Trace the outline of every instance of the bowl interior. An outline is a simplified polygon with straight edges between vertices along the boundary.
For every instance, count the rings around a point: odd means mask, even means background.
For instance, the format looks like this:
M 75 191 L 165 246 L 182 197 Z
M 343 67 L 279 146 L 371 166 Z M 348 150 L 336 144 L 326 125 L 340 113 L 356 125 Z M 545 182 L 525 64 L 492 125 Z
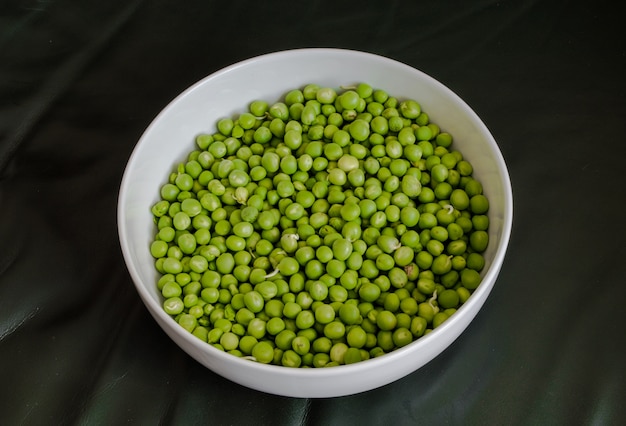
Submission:
M 203 79 L 174 99 L 155 119 L 146 130 L 131 155 L 121 184 L 118 207 L 118 225 L 122 250 L 130 274 L 144 303 L 162 328 L 189 354 L 214 371 L 244 385 L 267 392 L 300 397 L 335 396 L 359 392 L 386 384 L 424 365 L 456 339 L 482 306 L 494 283 L 504 258 L 512 226 L 512 192 L 507 169 L 496 143 L 487 128 L 467 104 L 445 86 L 418 70 L 390 59 L 362 52 L 333 49 L 300 49 L 261 56 L 233 65 Z M 159 198 L 159 189 L 175 166 L 195 148 L 194 141 L 196 135 L 203 132 L 214 132 L 217 120 L 244 112 L 251 101 L 261 99 L 270 102 L 278 101 L 287 91 L 310 83 L 337 88 L 359 83 L 366 82 L 399 98 L 412 98 L 418 101 L 434 123 L 453 135 L 455 145 L 474 166 L 474 176 L 480 180 L 490 201 L 490 243 L 485 255 L 486 263 L 482 283 L 465 305 L 438 329 L 408 346 L 383 357 L 354 365 L 316 371 L 263 365 L 243 360 L 221 352 L 200 341 L 178 326 L 161 308 L 161 297 L 156 288 L 157 273 L 149 249 L 155 230 L 149 209 Z M 366 379 L 338 384 L 337 375 L 353 378 L 365 374 Z M 378 364 L 390 369 L 384 374 L 369 374 Z M 405 366 L 396 367 L 400 358 L 407 359 Z M 333 380 L 333 386 L 327 387 L 327 380 Z

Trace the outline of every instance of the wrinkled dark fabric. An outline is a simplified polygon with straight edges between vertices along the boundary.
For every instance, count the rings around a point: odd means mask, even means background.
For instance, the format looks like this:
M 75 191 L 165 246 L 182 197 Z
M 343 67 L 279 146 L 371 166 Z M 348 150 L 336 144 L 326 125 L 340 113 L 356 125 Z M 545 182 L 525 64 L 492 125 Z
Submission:
M 546 1 L 287 2 L 145 1 L 6 0 L 0 6 L 0 425 L 102 424 L 323 425 L 431 424 L 436 425 L 626 425 L 626 341 L 623 324 L 626 298 L 625 247 L 626 49 L 621 10 L 616 2 Z M 419 371 L 382 388 L 354 396 L 315 400 L 285 398 L 257 392 L 227 381 L 195 362 L 167 338 L 142 305 L 120 254 L 116 223 L 117 192 L 126 162 L 142 131 L 165 105 L 189 85 L 224 66 L 260 54 L 297 47 L 340 47 L 373 52 L 407 63 L 440 80 L 467 101 L 491 129 L 509 166 L 514 191 L 515 215 L 510 248 L 497 283 L 487 303 L 465 333 L 441 355 Z

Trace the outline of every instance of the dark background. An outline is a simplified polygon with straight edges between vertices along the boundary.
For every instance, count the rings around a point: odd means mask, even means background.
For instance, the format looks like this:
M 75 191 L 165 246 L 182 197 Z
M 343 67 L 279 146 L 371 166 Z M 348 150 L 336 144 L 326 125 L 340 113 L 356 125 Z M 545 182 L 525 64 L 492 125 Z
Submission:
M 7 0 L 0 7 L 0 424 L 208 424 L 335 425 L 356 424 L 625 425 L 626 381 L 624 319 L 626 296 L 625 255 L 626 49 L 620 4 L 606 1 L 466 1 L 304 2 L 133 1 Z M 490 298 L 465 334 L 429 365 L 388 386 L 359 395 L 325 400 L 290 399 L 261 393 L 233 384 L 199 365 L 169 340 L 143 307 L 128 274 L 119 247 L 116 219 L 117 193 L 127 159 L 145 128 L 162 108 L 187 86 L 227 65 L 260 54 L 297 47 L 339 47 L 368 51 L 402 61 L 431 75 L 455 91 L 481 116 L 499 143 L 510 170 L 514 193 L 514 227 L 507 257 Z

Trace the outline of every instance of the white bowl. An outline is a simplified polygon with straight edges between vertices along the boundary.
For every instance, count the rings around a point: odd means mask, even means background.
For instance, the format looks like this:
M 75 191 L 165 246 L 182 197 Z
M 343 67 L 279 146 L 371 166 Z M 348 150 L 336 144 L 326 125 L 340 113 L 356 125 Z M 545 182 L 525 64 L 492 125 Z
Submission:
M 492 135 L 474 111 L 452 91 L 431 77 L 407 65 L 384 57 L 362 52 L 337 49 L 299 49 L 268 54 L 234 64 L 207 77 L 187 89 L 169 104 L 148 127 L 136 146 L 128 162 L 121 185 L 118 203 L 118 230 L 125 262 L 139 294 L 151 314 L 164 331 L 187 353 L 215 373 L 247 387 L 273 394 L 294 397 L 334 397 L 358 393 L 382 386 L 408 375 L 426 364 L 448 347 L 468 326 L 485 302 L 495 283 L 505 256 L 512 225 L 512 191 L 506 164 Z M 156 287 L 157 275 L 149 249 L 155 230 L 149 208 L 159 199 L 159 189 L 175 166 L 195 148 L 194 139 L 198 133 L 214 131 L 217 119 L 242 113 L 253 99 L 276 101 L 289 90 L 310 83 L 336 88 L 364 81 L 399 98 L 412 98 L 418 101 L 434 122 L 453 135 L 456 147 L 474 165 L 474 176 L 481 181 L 490 202 L 490 243 L 485 255 L 486 260 L 482 283 L 465 304 L 441 326 L 410 344 L 383 356 L 354 364 L 329 368 L 292 368 L 263 364 L 239 358 L 221 351 L 200 340 L 185 330 L 163 311 L 161 297 Z

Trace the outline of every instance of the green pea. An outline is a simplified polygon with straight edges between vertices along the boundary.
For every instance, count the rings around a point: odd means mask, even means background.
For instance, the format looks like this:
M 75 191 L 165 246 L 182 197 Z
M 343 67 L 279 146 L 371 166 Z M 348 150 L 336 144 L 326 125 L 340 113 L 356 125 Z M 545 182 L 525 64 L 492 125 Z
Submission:
M 276 187 L 277 194 L 282 198 L 284 198 L 292 196 L 295 192 L 295 188 L 292 182 L 285 180 L 284 181 L 280 181 Z
M 472 212 L 479 215 L 484 214 L 489 210 L 489 202 L 486 196 L 482 194 L 475 194 L 470 199 L 469 207 Z
M 439 225 L 436 225 L 430 229 L 430 232 L 431 238 L 441 242 L 444 242 L 448 240 L 448 233 L 447 228 L 444 227 Z
M 388 120 L 389 130 L 393 132 L 399 132 L 404 126 L 404 122 L 401 117 L 397 116 L 389 116 L 390 114 L 389 113 L 390 109 L 387 109 L 383 111 L 383 116 L 387 116 Z
M 296 274 L 299 270 L 300 265 L 297 259 L 290 257 L 284 257 L 279 263 L 277 267 L 278 270 L 282 275 L 287 277 Z
M 419 103 L 413 100 L 407 100 L 401 102 L 399 106 L 399 110 L 403 117 L 414 119 L 420 115 L 421 111 L 421 107 Z
M 403 268 L 393 267 L 388 274 L 388 278 L 392 286 L 396 288 L 401 288 L 407 285 L 408 281 L 408 276 L 406 272 Z
M 375 259 L 376 268 L 381 271 L 389 271 L 393 268 L 395 264 L 394 260 L 392 256 L 386 253 L 382 253 Z
M 336 279 L 341 277 L 346 270 L 347 267 L 345 262 L 341 261 L 337 259 L 331 259 L 328 263 L 326 267 L 326 273 L 330 276 Z
M 436 257 L 435 257 L 432 264 L 431 269 L 434 273 L 439 275 L 443 275 L 447 273 L 452 269 L 452 265 L 451 256 L 444 254 L 442 254 Z
M 360 272 L 363 277 L 370 279 L 372 279 L 378 276 L 380 272 L 376 265 L 375 261 L 370 259 L 366 259 L 362 261 L 361 268 Z
M 323 263 L 316 259 L 311 259 L 305 266 L 305 272 L 306 276 L 312 279 L 318 279 L 325 273 L 325 268 Z
M 324 336 L 332 340 L 341 339 L 345 334 L 346 330 L 345 326 L 342 322 L 334 320 L 328 323 L 324 326 L 323 330 Z
M 414 251 L 411 247 L 407 246 L 401 246 L 396 250 L 394 251 L 393 256 L 395 264 L 401 267 L 404 267 L 412 263 L 415 255 Z
M 150 250 L 152 256 L 156 258 L 161 258 L 167 255 L 168 246 L 167 242 L 160 240 L 156 240 L 151 243 Z
M 343 150 L 341 146 L 333 142 L 332 142 L 325 144 L 323 148 L 323 152 L 326 159 L 331 161 L 335 160 L 335 161 L 340 159 L 341 158 L 343 154 Z
M 347 177 L 346 172 L 339 168 L 335 168 L 331 170 L 330 170 L 328 174 L 328 180 L 331 184 L 340 186 L 344 185 L 347 181 Z
M 182 272 L 183 268 L 182 263 L 177 259 L 173 257 L 165 257 L 162 265 L 163 271 L 164 273 L 175 274 Z
M 476 289 L 480 283 L 482 279 L 478 272 L 473 269 L 466 268 L 460 272 L 461 285 L 467 289 L 471 291 Z
M 286 326 L 284 321 L 282 318 L 278 317 L 273 317 L 266 322 L 266 332 L 273 336 L 277 335 L 284 330 Z
M 346 341 L 348 345 L 352 348 L 361 348 L 365 346 L 367 342 L 367 334 L 360 326 L 356 326 L 350 328 L 346 335 Z
M 416 338 L 418 338 L 424 335 L 428 326 L 427 321 L 424 317 L 420 316 L 416 316 L 412 318 L 410 329 L 412 335 Z
M 483 256 L 479 253 L 473 252 L 468 255 L 467 260 L 467 267 L 474 270 L 479 271 L 480 271 L 484 268 L 485 264 L 485 260 Z
M 355 119 L 348 128 L 351 137 L 356 141 L 361 142 L 365 141 L 368 137 L 370 133 L 370 124 L 366 120 L 360 119 Z
M 311 344 L 307 338 L 303 336 L 295 336 L 291 341 L 291 346 L 294 352 L 299 355 L 303 356 L 309 353 Z
M 436 182 L 443 182 L 447 180 L 449 174 L 448 167 L 447 167 L 443 164 L 436 164 L 431 170 L 431 175 L 432 179 Z
M 183 312 L 185 307 L 183 301 L 178 297 L 172 297 L 165 300 L 163 304 L 164 311 L 170 315 L 177 315 Z
M 469 237 L 469 241 L 471 248 L 477 252 L 481 253 L 485 251 L 488 245 L 489 239 L 489 234 L 485 231 L 473 231 Z
M 295 324 L 298 329 L 303 330 L 310 329 L 315 323 L 315 314 L 310 310 L 306 309 L 300 311 L 297 315 L 295 319 Z
M 341 365 L 345 363 L 345 356 L 349 349 L 347 345 L 342 342 L 338 342 L 333 345 L 331 349 L 329 354 L 330 358 L 330 362 L 329 362 L 324 366 L 326 367 L 338 365 Z
M 341 94 L 338 98 L 339 104 L 342 109 L 348 110 L 352 110 L 356 109 L 359 103 L 360 97 L 356 91 L 352 90 L 347 90 Z
M 410 198 L 414 198 L 419 196 L 422 190 L 422 185 L 416 177 L 412 175 L 404 175 L 401 182 L 401 188 L 402 192 Z
M 292 344 L 293 340 L 297 337 L 295 332 L 291 330 L 287 329 L 282 329 L 276 336 L 274 340 L 277 348 L 282 349 L 280 350 L 286 351 L 292 348 Z
M 392 330 L 396 327 L 397 321 L 396 317 L 394 313 L 386 310 L 382 310 L 384 311 L 380 311 L 376 317 L 376 324 L 380 330 L 384 330 L 387 331 Z
M 372 302 L 376 301 L 379 297 L 381 293 L 380 288 L 376 284 L 370 283 L 365 283 L 360 287 L 359 291 L 359 295 L 361 299 L 367 302 Z
M 309 290 L 310 297 L 314 300 L 321 301 L 325 300 L 328 295 L 328 287 L 321 281 L 315 281 L 310 285 Z
M 449 318 L 448 314 L 444 312 L 439 312 L 434 315 L 432 322 L 434 328 L 438 327 L 439 326 Z
M 435 197 L 439 200 L 446 200 L 450 198 L 453 189 L 451 185 L 447 182 L 441 182 L 436 184 L 434 191 Z
M 397 294 L 393 293 L 387 293 L 384 298 L 383 304 L 383 308 L 387 311 L 394 312 L 398 311 L 400 304 L 400 300 Z
M 315 308 L 314 315 L 316 321 L 320 324 L 327 324 L 331 322 L 335 319 L 335 311 L 331 305 L 327 304 L 321 304 Z
M 332 246 L 332 251 L 334 258 L 343 261 L 347 260 L 351 253 L 353 249 L 352 244 L 349 240 L 342 238 L 338 238 L 340 239 L 335 240 Z
M 298 304 L 294 302 L 288 302 L 284 304 L 283 310 L 283 314 L 286 318 L 295 319 L 300 312 L 302 311 L 302 307 Z
M 418 303 L 415 298 L 409 296 L 400 300 L 400 303 L 399 308 L 402 312 L 412 316 L 416 315 L 418 310 Z
M 432 279 L 424 278 L 420 278 L 417 283 L 417 288 L 422 294 L 427 295 L 432 295 L 434 292 L 436 287 L 435 283 Z
M 338 314 L 340 319 L 344 324 L 349 325 L 358 324 L 362 319 L 360 312 L 357 305 L 344 303 L 340 306 Z
M 459 295 L 457 291 L 452 289 L 446 289 L 438 295 L 438 302 L 441 308 L 445 309 L 458 307 L 460 300 Z
M 456 165 L 456 169 L 461 177 L 465 177 L 469 176 L 473 173 L 473 169 L 472 165 L 468 162 L 464 160 L 459 160 Z M 482 187 L 480 190 L 475 193 L 479 193 L 482 191 Z M 466 185 L 466 190 L 469 189 Z M 476 182 L 478 181 L 473 181 Z
M 387 224 L 387 218 L 384 212 L 382 211 L 376 211 L 370 218 L 370 225 L 376 228 L 380 229 L 384 228 Z
M 452 136 L 448 133 L 444 132 L 440 132 L 442 133 L 437 134 L 436 139 L 435 139 L 438 146 L 449 147 L 451 146 L 452 142 Z
M 274 357 L 274 350 L 272 346 L 269 342 L 264 341 L 260 341 L 254 345 L 252 349 L 251 354 L 257 362 L 265 364 L 270 364 Z
M 236 188 L 246 186 L 250 182 L 250 178 L 248 174 L 244 171 L 240 170 L 232 170 L 228 175 L 228 181 L 231 186 Z
M 238 252 L 244 250 L 246 247 L 246 240 L 243 238 L 239 236 L 235 235 L 229 235 L 226 239 L 226 245 L 228 249 L 234 252 Z
M 400 242 L 394 235 L 381 234 L 376 241 L 377 246 L 385 253 L 392 253 L 396 250 L 402 246 Z
M 401 143 L 399 141 L 395 140 L 391 140 L 386 144 L 385 149 L 385 153 L 386 153 L 388 157 L 393 158 L 391 159 L 401 158 L 401 157 L 403 153 L 403 147 Z M 391 120 L 390 123 L 391 125 Z
M 171 298 L 181 296 L 182 292 L 182 290 L 180 286 L 175 282 L 172 281 L 165 283 L 161 291 L 162 295 L 167 299 L 167 298 Z

